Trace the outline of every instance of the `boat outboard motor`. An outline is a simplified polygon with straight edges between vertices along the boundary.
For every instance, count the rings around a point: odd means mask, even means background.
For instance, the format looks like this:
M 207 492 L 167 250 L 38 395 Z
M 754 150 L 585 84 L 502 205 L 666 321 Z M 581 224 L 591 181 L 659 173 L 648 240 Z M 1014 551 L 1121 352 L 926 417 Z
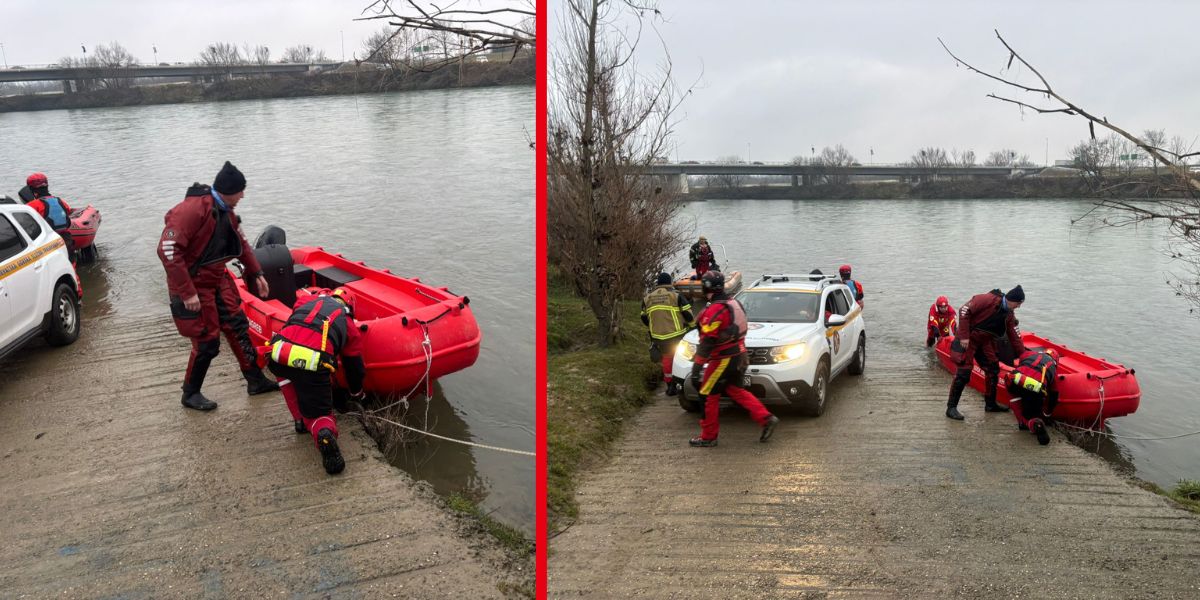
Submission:
M 255 248 L 261 248 L 268 245 L 286 245 L 286 233 L 282 228 L 272 225 L 268 225 L 259 235 L 255 242 Z
M 23 203 L 27 204 L 35 199 L 35 195 L 31 188 L 27 184 L 19 190 L 18 195 Z
M 269 287 L 268 299 L 277 299 L 290 309 L 296 301 L 296 279 L 293 266 L 294 262 L 288 248 L 283 242 L 286 238 L 284 231 L 278 227 L 268 226 L 256 241 L 254 250 L 255 256 L 261 266 Z M 253 293 L 254 288 L 247 281 L 247 286 Z

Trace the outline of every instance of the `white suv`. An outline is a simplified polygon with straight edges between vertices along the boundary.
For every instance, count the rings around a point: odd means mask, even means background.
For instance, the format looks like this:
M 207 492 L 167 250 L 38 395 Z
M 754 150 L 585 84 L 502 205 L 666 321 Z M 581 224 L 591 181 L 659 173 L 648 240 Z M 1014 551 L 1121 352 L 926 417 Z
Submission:
M 829 381 L 844 371 L 856 376 L 864 372 L 866 360 L 866 335 L 862 307 L 855 302 L 848 287 L 835 277 L 812 275 L 764 275 L 736 296 L 745 309 L 748 322 L 748 331 L 745 341 L 750 361 L 742 386 L 764 402 L 795 404 L 807 415 L 820 416 L 825 410 Z M 686 411 L 699 412 L 703 406 L 698 391 L 688 383 L 699 334 L 693 329 L 678 346 L 673 365 L 673 377 L 680 387 L 679 402 Z
M 23 205 L 0 203 L 0 359 L 17 350 L 34 337 L 43 335 L 49 344 L 57 346 L 70 344 L 78 338 L 81 329 L 80 314 L 81 287 L 64 242 L 34 210 Z

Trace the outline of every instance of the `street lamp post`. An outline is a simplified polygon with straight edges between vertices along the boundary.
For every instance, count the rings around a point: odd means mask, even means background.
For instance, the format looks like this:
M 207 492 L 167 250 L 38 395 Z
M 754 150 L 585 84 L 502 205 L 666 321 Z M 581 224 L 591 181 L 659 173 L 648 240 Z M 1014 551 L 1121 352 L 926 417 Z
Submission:
M 154 57 L 154 63 L 156 67 L 158 65 L 157 56 L 157 50 L 156 45 L 152 45 L 152 49 Z
M 4 50 L 4 44 L 0 42 L 0 55 L 3 55 L 3 59 L 5 68 L 7 69 L 8 67 L 7 59 L 6 58 L 6 54 Z

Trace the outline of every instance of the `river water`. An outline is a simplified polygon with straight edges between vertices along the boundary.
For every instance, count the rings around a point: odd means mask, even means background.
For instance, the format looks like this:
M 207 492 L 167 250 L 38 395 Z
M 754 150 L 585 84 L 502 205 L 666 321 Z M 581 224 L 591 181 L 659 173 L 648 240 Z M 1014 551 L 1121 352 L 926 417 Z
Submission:
M 346 96 L 0 114 L 0 193 L 15 197 L 28 172 L 46 171 L 53 191 L 75 205 L 96 204 L 104 218 L 97 242 L 102 257 L 96 264 L 80 268 L 85 288 L 85 336 L 88 320 L 163 318 L 167 313 L 164 273 L 155 252 L 164 212 L 179 201 L 192 181 L 209 183 L 227 158 L 245 172 L 249 187 L 238 209 L 250 241 L 269 223 L 285 228 L 290 245 L 315 245 L 469 296 L 484 339 L 476 365 L 441 379 L 429 412 L 433 431 L 450 437 L 528 451 L 534 450 L 534 155 L 527 145 L 535 122 L 534 87 L 504 87 Z M 440 493 L 465 492 L 500 519 L 531 532 L 534 518 L 534 461 L 530 458 L 425 439 L 392 460 L 415 477 L 430 482 Z M 168 368 L 183 371 L 186 355 L 167 359 Z
M 1189 313 L 1189 306 L 1165 283 L 1171 273 L 1185 270 L 1167 256 L 1164 227 L 1099 228 L 1091 217 L 1071 225 L 1093 207 L 1085 200 L 922 200 L 839 201 L 711 200 L 686 204 L 680 218 L 713 243 L 726 245 L 730 266 L 749 279 L 767 272 L 806 273 L 816 267 L 833 274 L 841 263 L 852 263 L 855 278 L 863 284 L 871 352 L 904 355 L 916 365 L 927 364 L 931 375 L 949 380 L 923 345 L 928 307 L 938 295 L 946 294 L 956 307 L 975 293 L 1022 284 L 1028 301 L 1016 312 L 1024 329 L 1136 369 L 1143 396 L 1137 413 L 1108 421 L 1113 434 L 1137 437 L 1159 437 L 1200 430 L 1200 407 L 1197 403 L 1196 382 L 1200 373 L 1200 319 Z M 1079 442 L 1130 472 L 1168 488 L 1181 478 L 1200 479 L 1200 447 L 1195 436 L 1173 440 L 1147 441 L 1124 439 Z M 980 402 L 978 393 L 967 390 L 963 403 Z M 930 410 L 930 419 L 942 419 L 941 407 Z M 831 386 L 832 401 L 836 402 L 839 385 Z

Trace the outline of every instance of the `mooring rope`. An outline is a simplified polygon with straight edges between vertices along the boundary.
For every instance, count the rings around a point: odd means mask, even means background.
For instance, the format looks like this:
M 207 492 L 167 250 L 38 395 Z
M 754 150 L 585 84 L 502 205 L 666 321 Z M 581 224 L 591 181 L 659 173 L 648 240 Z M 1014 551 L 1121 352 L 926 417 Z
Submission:
M 444 436 L 399 423 L 370 413 L 363 412 L 362 415 L 368 417 L 388 423 L 395 426 L 421 434 L 446 441 L 474 447 L 525 456 L 535 456 L 534 452 L 518 450 L 461 440 Z
M 1055 422 L 1055 426 L 1068 427 L 1076 430 L 1088 432 L 1097 435 L 1101 435 L 1114 438 L 1149 441 L 1174 439 L 1198 435 L 1200 435 L 1200 431 L 1189 432 L 1170 436 L 1152 437 L 1147 437 L 1120 435 L 1109 432 L 1096 430 L 1077 426 L 1061 422 Z

